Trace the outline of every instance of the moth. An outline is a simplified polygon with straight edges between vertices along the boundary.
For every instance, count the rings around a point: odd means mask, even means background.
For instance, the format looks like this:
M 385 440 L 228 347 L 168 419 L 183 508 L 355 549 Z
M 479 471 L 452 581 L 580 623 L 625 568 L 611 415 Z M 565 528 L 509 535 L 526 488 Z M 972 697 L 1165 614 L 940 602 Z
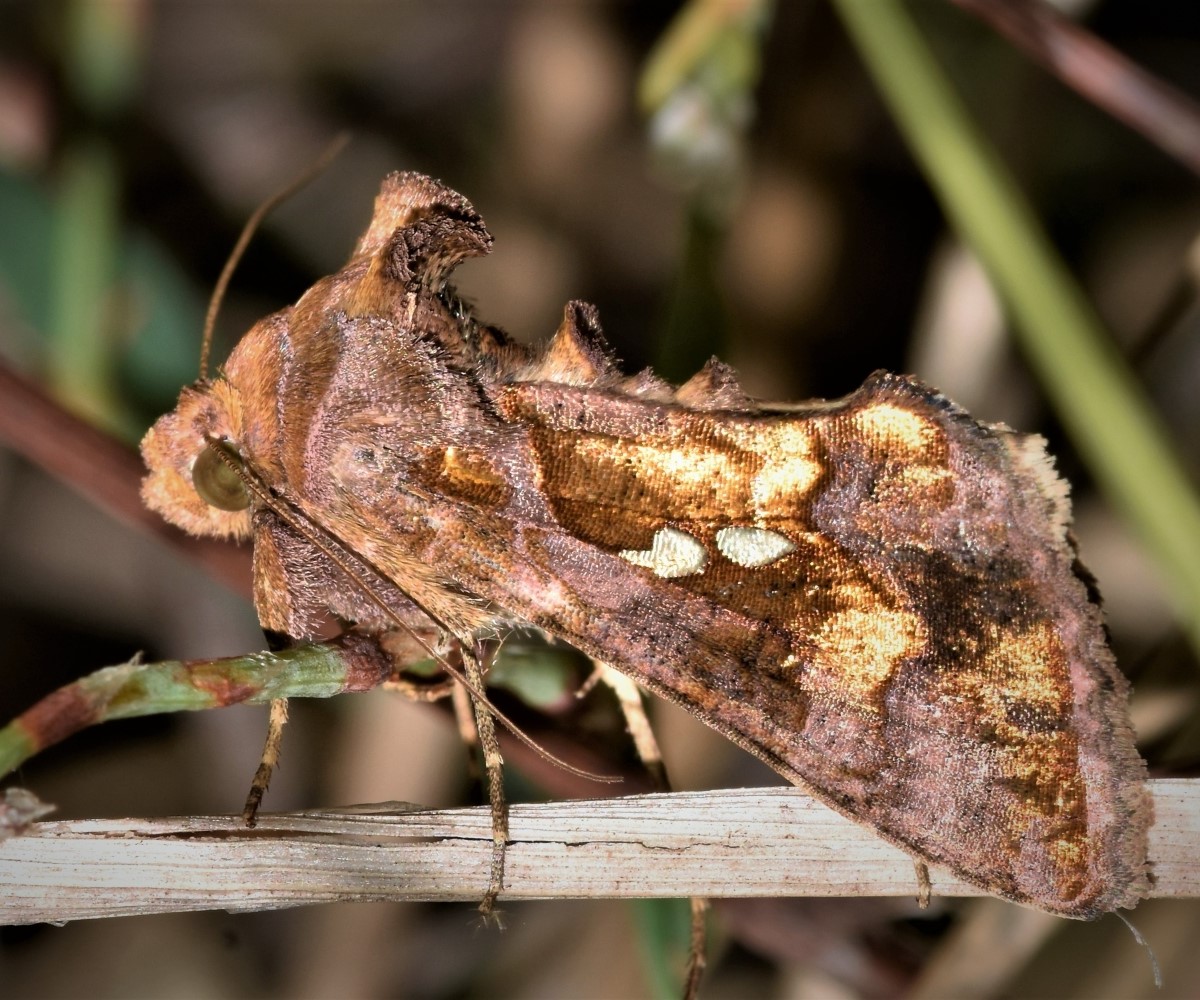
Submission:
M 845 399 L 770 406 L 745 396 L 732 370 L 715 360 L 678 388 L 648 372 L 624 377 L 606 346 L 594 307 L 573 301 L 545 347 L 525 348 L 481 321 L 447 282 L 456 263 L 489 252 L 492 237 L 467 199 L 419 173 L 395 173 L 384 180 L 371 222 L 342 270 L 317 282 L 296 304 L 256 323 L 216 376 L 189 387 L 143 441 L 145 502 L 168 520 L 196 534 L 253 539 L 255 603 L 264 629 L 300 639 L 314 635 L 331 616 L 357 644 L 386 663 L 388 642 L 405 627 L 452 638 L 467 649 L 518 626 L 541 629 L 681 706 L 789 779 L 923 862 L 940 865 L 992 894 L 1068 917 L 1088 918 L 1135 902 L 1149 890 L 1146 854 L 1151 808 L 1127 710 L 1128 686 L 1110 653 L 1096 592 L 1071 540 L 1069 499 L 1040 438 L 981 422 L 913 378 L 877 372 Z

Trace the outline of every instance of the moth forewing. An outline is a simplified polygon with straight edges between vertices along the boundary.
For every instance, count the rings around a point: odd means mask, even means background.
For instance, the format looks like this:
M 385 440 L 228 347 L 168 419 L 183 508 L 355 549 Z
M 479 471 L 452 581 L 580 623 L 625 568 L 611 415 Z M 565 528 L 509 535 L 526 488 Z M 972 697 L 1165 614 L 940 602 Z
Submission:
M 362 599 L 362 579 L 405 613 L 424 614 L 466 643 L 514 623 L 536 625 L 670 698 L 836 808 L 911 852 L 997 894 L 1067 916 L 1087 917 L 1135 902 L 1147 890 L 1146 837 L 1152 814 L 1128 719 L 1127 693 L 1069 541 L 1067 495 L 1038 440 L 980 422 L 914 379 L 878 373 L 847 398 L 786 409 L 761 407 L 743 394 L 729 368 L 712 363 L 678 391 L 649 373 L 623 377 L 605 348 L 594 309 L 572 303 L 552 341 L 540 352 L 518 347 L 478 321 L 444 283 L 452 264 L 491 245 L 482 222 L 462 197 L 419 175 L 398 174 L 385 181 L 371 226 L 343 271 L 314 285 L 297 306 L 257 324 L 235 350 L 220 380 L 190 391 L 146 440 L 148 502 L 189 530 L 238 534 L 247 514 L 204 510 L 177 456 L 206 434 L 225 434 L 276 499 L 309 526 L 301 531 L 258 503 L 253 507 L 258 607 L 268 626 L 302 636 L 316 613 L 333 613 L 371 636 L 394 625 Z

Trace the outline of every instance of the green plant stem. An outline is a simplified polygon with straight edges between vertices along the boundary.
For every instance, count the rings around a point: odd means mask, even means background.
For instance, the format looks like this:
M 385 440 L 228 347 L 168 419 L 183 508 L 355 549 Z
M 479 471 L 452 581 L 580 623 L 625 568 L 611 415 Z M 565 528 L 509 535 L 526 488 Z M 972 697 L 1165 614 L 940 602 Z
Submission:
M 147 664 L 129 663 L 103 668 L 48 695 L 0 731 L 0 777 L 5 776 L 40 751 L 89 726 L 116 719 L 155 714 L 203 710 L 235 704 L 263 704 L 277 698 L 302 697 L 329 697 L 346 691 L 364 689 L 363 678 L 355 675 L 354 667 L 342 648 L 334 644 L 307 644 L 275 653 L 262 653 L 205 661 L 165 661 Z
M 1107 496 L 1138 533 L 1162 574 L 1178 618 L 1200 656 L 1200 502 L 1148 401 L 1065 266 L 1048 241 L 1023 194 L 969 118 L 899 0 L 833 0 L 838 12 L 955 228 L 977 254 L 1014 319 L 1019 342 L 1067 430 Z

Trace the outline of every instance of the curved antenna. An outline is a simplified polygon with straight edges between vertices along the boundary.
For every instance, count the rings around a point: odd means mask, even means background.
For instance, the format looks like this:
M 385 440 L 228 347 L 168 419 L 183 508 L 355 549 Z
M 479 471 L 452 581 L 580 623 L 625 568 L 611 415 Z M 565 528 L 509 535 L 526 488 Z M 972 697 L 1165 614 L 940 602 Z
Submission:
M 302 188 L 323 171 L 342 150 L 349 141 L 349 133 L 343 131 L 328 145 L 315 162 L 283 188 L 262 202 L 247 221 L 214 287 L 209 303 L 204 324 L 199 367 L 199 381 L 206 382 L 210 351 L 216 317 L 233 273 L 255 232 L 267 214 Z

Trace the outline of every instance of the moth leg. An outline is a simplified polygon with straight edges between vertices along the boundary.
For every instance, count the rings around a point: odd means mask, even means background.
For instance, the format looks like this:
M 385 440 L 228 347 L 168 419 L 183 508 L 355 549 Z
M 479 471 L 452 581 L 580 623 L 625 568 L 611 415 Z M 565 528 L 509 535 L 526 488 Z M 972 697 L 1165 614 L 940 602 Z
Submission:
M 601 683 L 605 673 L 608 668 L 603 664 L 596 661 L 592 661 L 593 665 L 592 671 L 575 693 L 576 699 L 581 700 L 587 697 L 596 686 Z
M 459 735 L 466 752 L 466 762 L 468 779 L 472 786 L 478 785 L 481 789 L 484 778 L 480 770 L 478 753 L 480 744 L 478 731 L 476 725 L 473 701 L 473 697 L 465 687 L 456 683 L 450 694 Z
M 655 787 L 662 792 L 670 792 L 670 783 L 658 743 L 647 715 L 641 693 L 635 682 L 626 675 L 605 664 L 597 662 L 593 677 L 597 677 L 612 690 L 617 699 L 636 750 Z M 710 903 L 706 897 L 689 897 L 691 914 L 688 961 L 683 994 L 685 1000 L 693 1000 L 698 995 L 700 982 L 707 964 L 707 925 Z M 590 677 L 588 684 L 594 683 Z
M 922 861 L 913 859 L 918 886 L 917 902 L 920 909 L 927 909 L 930 904 L 932 893 L 932 886 L 928 866 Z
M 663 792 L 670 792 L 670 784 L 661 752 L 645 709 L 641 693 L 634 681 L 626 675 L 607 665 L 597 663 L 597 673 L 602 681 L 616 696 L 636 751 L 656 790 Z
M 386 689 L 397 692 L 409 700 L 420 702 L 435 702 L 451 696 L 460 687 L 452 677 L 445 676 L 440 680 L 419 679 L 403 674 L 407 666 L 428 658 L 432 646 L 434 653 L 445 657 L 448 662 L 461 665 L 458 642 L 448 642 L 439 629 L 418 623 L 407 623 L 404 628 L 393 629 L 380 637 L 380 644 L 394 665 L 390 675 L 382 686 Z
M 508 811 L 503 789 L 502 772 L 503 763 L 493 717 L 487 707 L 473 698 L 475 728 L 483 754 L 487 789 L 492 819 L 492 837 L 493 845 L 488 888 L 479 905 L 479 911 L 485 919 L 497 918 L 495 901 L 503 887 L 505 857 L 508 838 Z M 471 653 L 463 649 L 463 661 L 467 679 L 479 692 L 484 690 L 483 662 L 484 650 L 481 644 L 476 644 Z
M 472 787 L 487 788 L 493 822 L 493 851 L 488 889 L 479 907 L 485 921 L 497 916 L 493 904 L 502 886 L 504 860 L 507 838 L 507 813 L 502 794 L 496 795 L 493 791 L 502 780 L 497 760 L 497 773 L 494 779 L 490 764 L 485 774 L 480 771 L 479 755 L 482 745 L 475 700 L 464 686 L 455 684 L 451 697 L 460 737 L 465 748 L 468 778 Z M 480 681 L 467 670 L 467 675 L 473 684 L 482 689 Z M 472 659 L 464 656 L 464 667 Z M 503 811 L 497 821 L 497 808 Z M 488 757 L 487 751 L 483 749 L 485 763 Z M 503 836 L 503 845 L 497 840 L 498 836 Z
M 275 699 L 270 702 L 268 729 L 264 747 L 243 808 L 242 815 L 243 822 L 252 829 L 256 824 L 256 815 L 264 795 L 268 788 L 273 772 L 279 761 L 283 730 L 288 718 L 288 699 Z
M 434 685 L 418 683 L 394 676 L 382 685 L 384 689 L 395 692 L 411 701 L 433 703 L 452 696 L 454 691 L 462 689 L 451 679 Z
M 700 986 L 707 964 L 707 938 L 708 916 L 712 905 L 707 897 L 694 896 L 689 898 L 691 920 L 689 936 L 689 952 L 683 991 L 683 1000 L 696 1000 L 699 994 Z

